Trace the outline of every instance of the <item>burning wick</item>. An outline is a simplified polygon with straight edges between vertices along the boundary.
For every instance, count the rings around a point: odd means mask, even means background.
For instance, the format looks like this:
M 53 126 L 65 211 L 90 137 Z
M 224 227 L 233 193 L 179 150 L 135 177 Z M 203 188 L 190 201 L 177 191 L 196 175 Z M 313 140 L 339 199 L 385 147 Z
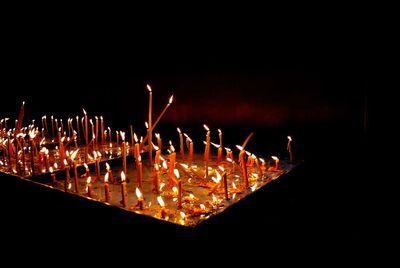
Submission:
M 107 202 L 108 204 L 110 196 L 109 191 L 109 183 L 108 185 L 109 178 L 109 174 L 108 171 L 105 175 L 104 179 L 104 183 L 105 197 L 105 202 Z
M 125 208 L 126 206 L 127 193 L 126 192 L 126 179 L 125 174 L 122 170 L 121 175 L 121 192 L 122 198 L 121 202 L 123 207 Z
M 136 206 L 137 207 L 141 210 L 143 210 L 144 202 L 143 196 L 139 188 L 137 186 L 136 189 L 136 195 L 138 199 Z
M 92 190 L 91 183 L 91 179 L 90 175 L 87 179 L 86 184 L 87 182 L 87 193 L 88 197 L 92 197 Z

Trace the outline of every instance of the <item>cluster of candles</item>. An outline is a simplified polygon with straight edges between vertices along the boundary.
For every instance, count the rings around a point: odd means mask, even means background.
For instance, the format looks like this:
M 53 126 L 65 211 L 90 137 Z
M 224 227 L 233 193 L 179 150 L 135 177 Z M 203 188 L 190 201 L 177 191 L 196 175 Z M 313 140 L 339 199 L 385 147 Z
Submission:
M 68 118 L 65 130 L 62 120 L 55 119 L 51 116 L 51 130 L 48 126 L 48 118 L 43 115 L 41 129 L 35 125 L 35 120 L 27 127 L 22 127 L 22 122 L 25 102 L 22 104 L 20 115 L 13 129 L 8 129 L 7 122 L 8 118 L 1 119 L 0 151 L 1 155 L 0 170 L 6 172 L 33 179 L 39 174 L 50 174 L 51 180 L 49 184 L 53 187 L 85 196 L 89 198 L 120 206 L 126 209 L 137 211 L 184 225 L 193 225 L 193 218 L 203 219 L 236 199 L 236 195 L 255 190 L 281 174 L 284 168 L 280 166 L 278 157 L 272 155 L 273 165 L 244 149 L 252 136 L 252 132 L 242 145 L 235 145 L 239 152 L 237 162 L 231 149 L 223 146 L 223 132 L 218 128 L 219 143 L 211 143 L 211 130 L 207 125 L 203 125 L 205 130 L 204 153 L 201 158 L 194 154 L 194 141 L 177 127 L 179 139 L 179 156 L 171 140 L 164 148 L 160 133 L 153 134 L 154 129 L 173 102 L 173 96 L 153 123 L 152 116 L 152 88 L 147 84 L 149 95 L 149 112 L 146 124 L 147 132 L 144 138 L 137 135 L 130 126 L 131 145 L 127 141 L 125 132 L 116 130 L 114 139 L 110 127 L 105 130 L 103 117 L 99 115 L 89 120 L 87 112 L 83 109 L 83 117 Z M 108 161 L 120 161 L 121 169 L 115 176 Z M 288 135 L 287 150 L 292 161 L 291 139 Z M 126 159 L 131 156 L 135 159 L 132 169 L 128 164 Z M 146 203 L 146 199 L 158 203 L 158 210 L 151 206 L 151 201 Z M 217 156 L 211 153 L 211 145 L 217 149 Z M 142 155 L 146 157 L 145 169 L 143 168 Z M 167 206 L 165 199 L 171 200 L 172 205 Z M 57 180 L 57 176 L 63 178 L 64 184 Z M 85 173 L 78 172 L 82 165 Z M 132 198 L 131 191 L 135 193 L 136 198 Z M 115 196 L 115 192 L 119 193 L 120 197 Z M 136 201 L 130 207 L 132 200 Z

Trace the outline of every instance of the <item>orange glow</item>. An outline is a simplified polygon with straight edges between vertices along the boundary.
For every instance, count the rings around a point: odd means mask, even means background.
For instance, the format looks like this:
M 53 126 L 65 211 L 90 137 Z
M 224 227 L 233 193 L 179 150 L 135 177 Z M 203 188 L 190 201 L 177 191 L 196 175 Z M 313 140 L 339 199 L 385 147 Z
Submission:
M 134 139 L 136 143 L 138 142 L 138 138 L 135 132 L 134 135 Z
M 164 160 L 162 165 L 164 169 L 168 169 L 168 166 L 165 160 Z
M 219 134 L 222 134 L 222 132 L 219 128 L 218 130 Z
M 70 181 L 68 185 L 68 190 L 71 190 L 72 186 L 72 183 Z
M 211 142 L 211 143 L 215 148 L 219 148 L 220 146 L 221 145 L 217 144 Z
M 91 118 L 89 121 L 92 126 L 93 124 L 93 122 Z
M 152 92 L 152 89 L 150 85 L 148 83 L 146 86 L 149 92 Z
M 106 173 L 104 178 L 104 182 L 107 183 L 108 183 L 109 179 L 109 173 Z
M 188 165 L 186 164 L 180 163 L 180 165 L 186 169 L 188 169 Z
M 126 178 L 125 174 L 122 170 L 121 172 L 121 181 L 124 182 Z
M 159 147 L 157 146 L 153 143 L 152 144 L 153 147 L 156 151 L 159 150 Z
M 106 164 L 106 170 L 109 171 L 110 170 L 110 166 L 107 162 Z
M 173 96 L 172 94 L 169 100 L 169 104 L 172 104 L 173 100 Z
M 201 211 L 202 209 L 204 211 L 206 208 L 204 204 L 200 204 Z
M 222 178 L 222 177 L 218 171 L 216 170 L 215 170 L 217 177 L 218 182 L 220 182 Z
M 178 191 L 177 187 L 173 186 L 172 189 L 172 190 L 175 194 L 179 192 Z
M 141 162 L 141 155 L 138 156 L 138 161 Z
M 67 167 L 68 163 L 66 159 L 65 158 L 63 162 L 64 164 L 65 165 L 66 165 Z
M 279 158 L 275 156 L 271 156 L 272 159 L 276 161 L 279 161 Z
M 178 126 L 177 130 L 180 135 L 181 133 L 181 131 L 179 127 Z
M 225 171 L 224 167 L 220 166 L 217 167 L 223 172 Z
M 88 183 L 86 184 L 90 184 L 91 182 L 91 177 L 90 176 L 88 177 L 86 182 Z
M 165 204 L 161 196 L 158 196 L 157 199 L 158 202 L 161 207 L 165 207 Z
M 185 213 L 181 211 L 180 214 L 181 218 L 184 220 L 186 217 Z
M 235 147 L 241 151 L 243 150 L 243 147 L 239 145 L 235 145 L 237 146 Z
M 50 167 L 49 170 L 52 174 L 54 172 L 53 167 Z
M 209 127 L 207 125 L 203 124 L 203 128 L 204 127 L 206 131 L 209 131 Z
M 120 131 L 120 136 L 121 134 L 122 141 L 125 141 L 125 132 Z
M 84 114 L 87 115 L 87 111 L 86 113 L 85 109 L 82 109 Z M 52 117 L 53 117 L 53 116 L 52 115 Z
M 159 133 L 155 133 L 155 136 L 158 140 L 160 138 L 160 134 Z
M 57 169 L 58 169 L 58 164 L 56 163 L 54 163 L 54 168 Z
M 291 136 L 287 136 L 288 140 L 291 141 L 292 141 L 292 140 Z
M 147 130 L 149 127 L 148 122 L 145 122 L 145 126 Z

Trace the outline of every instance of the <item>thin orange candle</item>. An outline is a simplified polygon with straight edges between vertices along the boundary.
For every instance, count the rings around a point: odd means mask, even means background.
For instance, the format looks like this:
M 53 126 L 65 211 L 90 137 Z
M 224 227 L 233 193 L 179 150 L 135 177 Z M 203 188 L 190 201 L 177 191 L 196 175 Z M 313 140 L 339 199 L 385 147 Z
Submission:
M 287 149 L 289 153 L 289 158 L 291 162 L 292 160 L 292 153 L 291 144 L 292 140 L 291 136 L 287 136 L 288 140 Z
M 154 166 L 153 172 L 154 186 L 154 192 L 158 194 L 160 193 L 159 174 L 159 164 L 155 163 Z
M 100 122 L 101 127 L 100 132 L 101 130 L 101 144 L 104 144 L 105 139 L 104 134 L 105 129 L 104 131 L 104 125 L 103 116 L 100 116 L 100 118 L 101 124 Z
M 161 208 L 160 210 L 160 214 L 161 218 L 165 219 L 167 215 L 165 207 L 165 204 L 161 196 L 157 196 L 157 200 Z
M 77 135 L 79 141 L 80 139 L 80 135 L 79 120 L 79 116 L 76 116 L 76 121 L 77 131 Z
M 105 198 L 105 202 L 109 203 L 110 196 L 109 187 L 109 173 L 106 173 L 104 179 L 104 184 Z
M 50 167 L 49 170 L 51 174 L 52 182 L 52 186 L 55 187 L 57 186 L 56 175 L 54 172 L 53 167 Z
M 98 134 L 99 129 L 98 116 L 95 116 L 95 134 L 98 140 L 99 135 Z M 96 143 L 98 143 L 98 142 L 96 139 Z
M 246 188 L 249 186 L 247 170 L 246 159 L 246 155 L 247 155 L 245 151 L 242 146 L 237 145 L 236 147 L 240 150 L 239 157 L 239 162 L 242 169 L 242 173 L 244 182 L 244 187 Z
M 177 182 L 178 186 L 178 206 L 177 204 L 178 209 L 181 209 L 182 207 L 182 182 L 180 178 L 179 170 L 178 169 L 174 169 L 174 173 L 176 180 L 177 178 L 178 184 Z
M 142 166 L 141 157 L 139 154 L 137 167 L 138 179 L 138 184 L 140 189 L 142 189 Z
M 100 167 L 101 153 L 99 152 L 94 151 L 95 160 L 96 170 L 96 179 L 100 181 L 101 172 L 100 171 Z
M 180 150 L 181 158 L 183 161 L 184 157 L 184 149 L 183 134 L 181 132 L 180 128 L 177 128 L 178 134 L 179 132 L 180 146 Z
M 203 126 L 207 132 L 206 135 L 206 143 L 204 156 L 205 164 L 205 176 L 208 177 L 208 169 L 209 161 L 210 143 L 210 131 L 207 125 L 204 124 Z
M 70 183 L 70 166 L 68 164 L 67 160 L 64 159 L 65 174 L 64 191 L 68 192 L 68 188 Z
M 152 165 L 153 162 L 152 157 L 152 89 L 149 84 L 147 84 L 147 88 L 149 92 L 149 102 L 148 121 L 148 148 L 150 165 Z
M 92 190 L 91 181 L 91 177 L 89 177 L 91 176 L 87 177 L 86 185 L 87 191 L 87 195 L 88 197 L 92 197 Z
M 85 128 L 85 146 L 86 144 L 85 150 L 85 154 L 84 156 L 85 162 L 88 162 L 88 152 L 89 148 L 88 147 L 88 119 L 86 111 L 83 109 L 84 114 Z
M 162 148 L 162 141 L 159 133 L 155 133 L 155 135 L 157 139 L 157 145 L 160 151 Z
M 121 192 L 122 198 L 121 203 L 124 208 L 126 207 L 127 192 L 126 191 L 126 179 L 125 174 L 122 170 L 121 175 Z
M 125 174 L 127 174 L 127 170 L 126 155 L 126 149 L 125 136 L 125 132 L 123 132 L 121 131 L 120 133 L 122 141 L 122 158 L 123 170 Z
M 74 188 L 75 192 L 79 194 L 79 183 L 78 178 L 77 165 L 76 161 L 74 161 L 75 158 L 79 150 L 78 148 L 73 154 L 72 152 L 71 159 L 73 162 L 74 178 Z

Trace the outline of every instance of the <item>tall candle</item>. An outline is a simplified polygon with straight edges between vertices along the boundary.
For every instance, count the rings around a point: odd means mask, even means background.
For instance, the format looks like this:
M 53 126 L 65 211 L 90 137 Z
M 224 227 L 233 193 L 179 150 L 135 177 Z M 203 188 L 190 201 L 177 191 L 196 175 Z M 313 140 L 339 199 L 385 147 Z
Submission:
M 55 187 L 57 186 L 56 173 L 55 175 L 53 167 L 50 167 L 49 170 L 51 174 L 52 182 L 52 186 Z M 54 164 L 54 167 L 57 168 L 57 164 Z
M 228 184 L 227 181 L 227 173 L 225 172 L 223 172 L 222 177 L 223 182 L 224 186 L 224 192 L 226 201 L 227 200 L 229 200 Z
M 100 128 L 101 132 L 101 144 L 104 144 L 105 139 L 104 134 L 104 125 L 103 116 L 100 116 L 101 126 L 101 130 Z
M 157 145 L 160 151 L 161 151 L 162 147 L 162 141 L 160 137 L 160 134 L 159 133 L 155 133 L 155 135 L 157 139 Z
M 178 134 L 179 132 L 180 146 L 180 150 L 181 158 L 183 161 L 184 157 L 184 149 L 183 134 L 181 132 L 180 128 L 177 128 Z
M 278 170 L 279 162 L 279 158 L 275 156 L 271 156 L 272 159 L 275 160 L 275 166 L 274 170 L 277 171 Z
M 124 208 L 126 207 L 127 192 L 126 191 L 126 179 L 125 174 L 122 170 L 121 175 L 121 192 L 122 198 L 121 203 Z
M 73 161 L 74 177 L 74 187 L 75 193 L 78 193 L 79 195 L 79 182 L 78 178 L 77 165 L 76 161 Z
M 148 126 L 149 124 L 148 133 L 148 148 L 150 165 L 152 165 L 153 162 L 152 157 L 152 90 L 149 84 L 147 84 L 147 88 L 149 92 L 149 103 L 148 122 Z
M 94 151 L 95 158 L 96 172 L 96 178 L 99 182 L 100 180 L 101 173 L 100 169 L 100 166 L 101 154 L 98 152 Z
M 127 174 L 127 170 L 126 155 L 126 149 L 125 136 L 125 132 L 120 131 L 122 132 L 120 132 L 122 143 L 122 158 L 123 170 L 125 174 Z
M 291 136 L 287 136 L 288 140 L 287 149 L 289 153 L 290 161 L 292 161 L 292 155 L 291 144 L 292 140 Z
M 174 169 L 174 173 L 175 177 L 178 181 L 178 205 L 178 209 L 181 209 L 182 207 L 182 182 L 180 178 L 180 175 L 178 169 Z
M 64 130 L 63 121 L 64 120 L 60 119 L 61 131 L 63 134 L 64 132 Z
M 55 136 L 54 127 L 54 118 L 52 114 L 51 119 L 52 133 L 52 138 L 56 137 Z
M 222 132 L 219 128 L 218 130 L 219 136 L 220 148 L 223 148 L 222 139 Z
M 244 187 L 247 188 L 249 184 L 248 181 L 247 167 L 246 162 L 246 155 L 247 155 L 245 151 L 242 146 L 237 146 L 241 151 L 240 150 L 239 157 L 239 162 L 241 166 L 242 170 L 242 172 L 244 183 Z
M 140 150 L 138 140 L 136 133 L 134 133 L 135 146 L 134 147 L 134 156 L 136 160 L 137 163 L 138 159 L 138 158 L 140 154 Z
M 208 177 L 208 169 L 209 161 L 210 143 L 210 131 L 207 125 L 203 124 L 205 125 L 203 125 L 207 132 L 206 137 L 206 143 L 204 156 L 205 164 L 205 176 Z
M 108 203 L 110 198 L 109 189 L 108 178 L 109 180 L 109 173 L 106 173 L 104 179 L 104 184 L 105 198 L 105 202 L 107 202 Z
M 153 173 L 154 183 L 154 192 L 158 194 L 160 193 L 159 178 L 159 166 L 156 162 L 154 165 Z
M 50 136 L 49 133 L 49 131 L 47 123 L 47 117 L 45 114 L 44 118 L 45 126 L 45 130 L 48 137 Z
M 160 164 L 160 159 L 161 153 L 158 147 L 157 145 L 157 147 L 154 145 L 153 145 L 156 150 L 155 160 L 155 164 L 159 164 L 158 165 Z
M 109 164 L 107 162 L 106 164 L 106 168 L 108 175 L 108 176 L 110 183 L 114 183 L 114 179 L 112 175 L 112 171 Z
M 95 132 L 95 127 L 92 119 L 90 119 L 91 129 L 92 137 L 97 137 L 96 133 Z M 93 148 L 94 146 L 96 144 L 93 144 Z M 95 143 L 95 140 L 92 141 Z
M 171 152 L 169 156 L 170 163 L 169 164 L 169 187 L 172 187 L 173 185 L 173 179 L 172 179 L 174 175 L 175 164 L 176 158 L 176 154 L 173 146 L 171 144 Z
M 56 131 L 59 131 L 58 121 L 59 120 L 55 119 L 55 127 Z
M 138 184 L 140 189 L 142 189 L 142 166 L 141 157 L 139 154 L 137 166 L 138 180 Z
M 67 193 L 68 189 L 70 182 L 70 168 L 67 161 L 68 160 L 64 160 L 65 172 L 65 176 L 64 189 Z
M 79 141 L 80 139 L 80 135 L 79 120 L 79 116 L 76 116 L 76 120 L 77 132 L 77 137 Z
M 85 150 L 85 154 L 84 156 L 85 162 L 88 162 L 88 150 L 89 152 L 88 144 L 88 119 L 86 111 L 83 109 L 84 114 L 85 128 L 85 143 L 86 145 Z
M 99 135 L 98 136 L 99 127 L 98 116 L 95 116 L 95 134 L 97 138 L 96 143 L 96 144 L 98 143 Z
M 30 133 L 30 141 L 31 145 L 30 150 L 30 156 L 31 164 L 32 176 L 35 176 L 34 158 L 34 137 L 35 137 L 33 133 L 33 137 Z

